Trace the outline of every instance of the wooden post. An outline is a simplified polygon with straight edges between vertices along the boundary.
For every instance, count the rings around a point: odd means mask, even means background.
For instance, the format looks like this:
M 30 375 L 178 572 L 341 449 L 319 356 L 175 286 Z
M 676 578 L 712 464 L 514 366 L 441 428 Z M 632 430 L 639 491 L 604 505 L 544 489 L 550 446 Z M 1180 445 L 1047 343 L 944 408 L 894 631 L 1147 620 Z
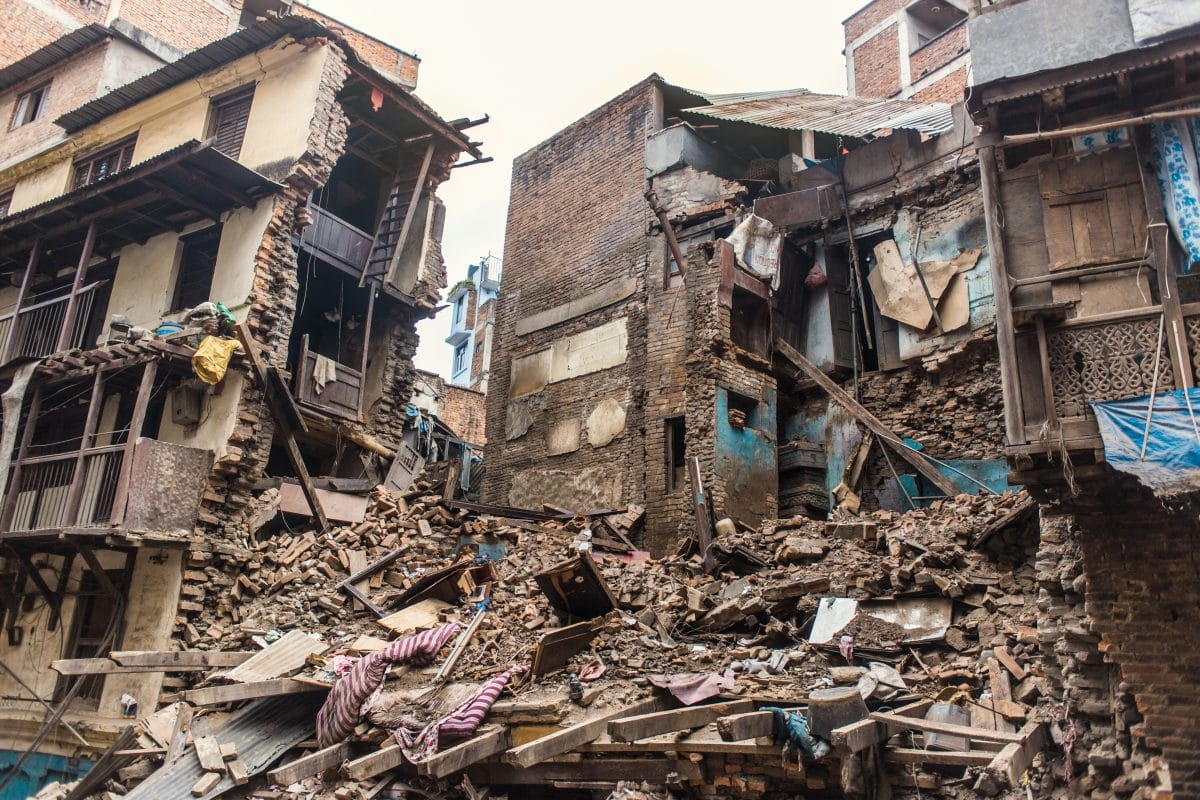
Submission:
M 693 456 L 688 462 L 688 471 L 692 494 L 692 504 L 697 541 L 705 572 L 710 573 L 716 569 L 716 560 L 712 552 L 712 545 L 714 540 L 713 521 L 710 515 L 707 499 L 701 477 L 698 458 Z
M 1153 151 L 1148 127 L 1144 125 L 1134 128 L 1134 144 L 1147 214 L 1151 261 L 1158 277 L 1158 285 L 1166 327 L 1170 333 L 1167 339 L 1176 388 L 1187 389 L 1194 385 L 1190 356 L 1177 286 L 1177 270 L 1170 245 L 1170 235 L 1165 216 L 1161 191 L 1149 160 Z
M 426 148 L 422 163 L 418 173 L 392 257 L 392 263 L 385 278 L 390 282 L 394 283 L 395 274 L 402 256 L 406 239 L 412 223 L 423 192 L 425 180 L 428 174 L 435 148 L 435 141 L 431 138 Z M 360 286 L 365 284 L 366 278 L 365 268 L 360 282 Z
M 1000 218 L 999 189 L 995 146 L 990 145 L 979 148 L 978 161 L 980 167 L 991 273 L 996 309 L 996 338 L 1000 358 L 1002 393 L 1004 404 L 1006 439 L 1010 446 L 1026 443 L 1020 381 L 1017 364 L 1010 280 Z
M 377 290 L 375 286 L 368 286 L 368 305 L 363 326 L 361 362 L 359 366 L 360 376 L 356 411 L 361 422 L 363 418 L 362 411 L 363 396 L 368 366 L 369 347 L 371 340 L 371 329 L 373 324 L 376 296 Z
M 89 224 L 75 274 L 57 345 L 56 351 L 60 352 L 71 348 L 79 301 L 79 291 L 93 253 L 96 237 L 96 223 L 93 219 Z
M 86 455 L 95 433 L 100 414 L 104 383 L 103 373 L 97 370 L 94 375 L 92 390 L 84 427 L 80 440 L 68 496 L 63 525 L 68 526 L 76 524 L 83 491 Z
M 23 462 L 27 455 L 40 412 L 42 392 L 41 387 L 37 386 L 34 391 L 29 413 L 25 420 L 16 460 L 13 465 L 11 479 L 8 484 L 2 514 L 0 514 L 0 531 L 7 532 L 11 530 L 12 519 L 15 513 L 15 506 L 20 493 L 20 485 Z
M 124 521 L 135 446 L 145 419 L 157 370 L 157 361 L 150 361 L 144 367 L 129 427 L 113 503 L 111 522 L 117 526 Z
M 40 255 L 41 243 L 38 239 L 33 244 L 19 288 L 12 320 L 3 347 L 0 363 L 6 363 L 13 358 L 20 317 L 21 308 L 27 294 L 32 275 L 36 270 Z

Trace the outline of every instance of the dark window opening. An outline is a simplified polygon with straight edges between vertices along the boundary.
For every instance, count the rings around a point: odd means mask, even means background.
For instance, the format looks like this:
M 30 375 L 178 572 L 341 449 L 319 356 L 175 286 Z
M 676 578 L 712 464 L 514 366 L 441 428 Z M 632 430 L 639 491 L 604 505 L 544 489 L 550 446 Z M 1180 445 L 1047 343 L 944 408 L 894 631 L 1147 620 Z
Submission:
M 182 250 L 170 311 L 189 309 L 209 300 L 215 271 L 217 255 L 221 238 L 222 227 L 218 224 L 182 238 Z
M 666 491 L 670 493 L 683 488 L 687 479 L 686 472 L 686 430 L 684 417 L 675 417 L 664 420 L 664 425 L 666 484 Z
M 47 103 L 50 86 L 49 81 L 18 96 L 10 129 L 14 129 L 35 121 L 42 117 Z
M 732 302 L 730 326 L 730 333 L 733 343 L 744 350 L 764 358 L 768 356 L 771 331 L 771 315 L 768 301 L 748 291 L 734 287 L 732 295 Z
M 375 230 L 391 189 L 392 175 L 386 173 L 378 166 L 352 153 L 347 153 L 338 160 L 325 186 L 315 192 L 312 199 L 321 208 L 362 231 L 370 233 Z M 411 178 L 406 183 L 406 189 L 411 186 Z
M 731 427 L 736 429 L 760 427 L 759 413 L 761 405 L 758 400 L 726 388 L 728 421 Z
M 78 189 L 98 182 L 117 174 L 130 166 L 136 141 L 136 135 L 76 162 L 72 189 Z
M 952 28 L 964 22 L 967 17 L 967 13 L 943 0 L 918 0 L 907 8 L 909 27 L 912 35 L 910 52 L 914 52 L 925 46 Z
M 237 159 L 242 147 L 255 88 L 252 84 L 212 99 L 208 136 L 213 139 L 215 149 L 233 159 Z
M 4 192 L 0 192 L 0 218 L 8 217 L 13 197 L 13 190 L 9 190 Z
M 239 19 L 239 29 L 244 29 L 267 19 L 284 16 L 291 13 L 291 0 L 245 0 Z
M 70 659 L 97 658 L 119 648 L 123 631 L 124 594 L 128 588 L 131 556 L 126 556 L 125 568 L 104 570 L 121 597 L 116 597 L 102 589 L 96 574 L 89 570 L 82 573 L 71 625 L 71 633 L 62 657 Z M 74 678 L 60 678 L 55 691 L 56 700 L 64 699 L 72 680 L 82 680 L 82 685 L 74 696 L 77 700 L 93 708 L 97 706 L 103 692 L 105 676 L 101 674 Z

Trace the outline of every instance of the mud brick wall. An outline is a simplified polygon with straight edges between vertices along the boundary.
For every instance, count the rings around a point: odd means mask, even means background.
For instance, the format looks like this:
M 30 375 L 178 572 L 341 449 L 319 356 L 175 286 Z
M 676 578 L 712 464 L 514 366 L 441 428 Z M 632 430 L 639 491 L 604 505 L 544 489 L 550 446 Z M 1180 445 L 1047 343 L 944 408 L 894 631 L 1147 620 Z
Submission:
M 852 51 L 854 78 L 854 92 L 857 96 L 888 98 L 901 90 L 899 26 L 895 24 L 887 27 Z
M 1114 777 L 1113 790 L 1126 794 L 1145 779 L 1154 780 L 1159 760 L 1143 753 L 1161 751 L 1176 798 L 1200 798 L 1200 649 L 1195 638 L 1200 625 L 1200 535 L 1194 506 L 1172 512 L 1147 492 L 1112 491 L 1101 494 L 1104 507 L 1076 515 L 1085 569 L 1087 614 L 1104 660 L 1120 668 L 1119 690 L 1131 694 L 1144 721 L 1135 723 L 1136 716 L 1127 711 L 1121 712 L 1130 723 L 1126 734 L 1107 738 L 1086 754 L 1090 765 Z
M 1057 784 L 1065 782 L 1066 741 L 1073 736 L 1070 748 L 1073 784 L 1081 796 L 1107 796 L 1107 791 L 1126 796 L 1142 785 L 1151 789 L 1157 782 L 1156 768 L 1161 764 L 1161 753 L 1146 748 L 1146 739 L 1131 734 L 1144 721 L 1116 666 L 1103 658 L 1097 622 L 1089 618 L 1084 598 L 1091 578 L 1085 572 L 1080 528 L 1071 516 L 1042 510 L 1040 544 L 1036 560 L 1038 587 L 1038 614 L 1037 637 L 1041 649 L 1047 694 L 1040 701 L 1039 716 L 1051 723 L 1053 740 L 1063 747 L 1063 754 L 1051 760 Z
M 910 55 L 910 69 L 911 79 L 914 83 L 926 75 L 938 69 L 969 49 L 967 37 L 967 26 L 964 22 L 951 28 Z
M 487 467 L 483 492 L 485 501 L 518 505 L 553 503 L 574 507 L 642 503 L 645 490 L 642 405 L 645 398 L 641 380 L 646 370 L 647 322 L 645 298 L 650 245 L 645 232 L 650 216 L 644 197 L 644 139 L 654 117 L 656 88 L 648 78 L 515 160 L 500 293 L 497 303 L 487 407 Z M 629 335 L 624 363 L 549 383 L 520 397 L 511 397 L 512 359 L 545 350 L 558 340 L 622 319 Z M 515 328 L 519 319 L 631 278 L 636 286 L 631 297 L 518 337 Z M 611 441 L 597 446 L 589 442 L 586 422 L 604 401 L 619 405 L 624 416 L 624 425 Z M 578 424 L 579 446 L 557 455 L 547 455 L 550 432 L 567 430 Z

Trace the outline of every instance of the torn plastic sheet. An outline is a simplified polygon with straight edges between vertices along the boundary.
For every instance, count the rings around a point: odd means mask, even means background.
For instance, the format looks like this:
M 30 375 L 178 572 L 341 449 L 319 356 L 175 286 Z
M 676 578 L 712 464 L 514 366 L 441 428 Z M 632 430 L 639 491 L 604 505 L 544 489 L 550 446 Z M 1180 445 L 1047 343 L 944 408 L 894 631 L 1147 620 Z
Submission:
M 763 279 L 770 280 L 773 290 L 778 288 L 780 258 L 783 237 L 768 220 L 753 214 L 741 221 L 726 240 L 733 248 L 738 265 L 748 270 L 753 274 Z
M 1158 494 L 1165 495 L 1200 489 L 1200 436 L 1197 432 L 1200 410 L 1200 388 L 1156 394 L 1152 404 L 1150 395 L 1107 402 L 1090 402 L 1098 422 L 1107 462 L 1115 469 L 1135 476 L 1143 484 Z M 1147 417 L 1151 420 L 1147 437 Z

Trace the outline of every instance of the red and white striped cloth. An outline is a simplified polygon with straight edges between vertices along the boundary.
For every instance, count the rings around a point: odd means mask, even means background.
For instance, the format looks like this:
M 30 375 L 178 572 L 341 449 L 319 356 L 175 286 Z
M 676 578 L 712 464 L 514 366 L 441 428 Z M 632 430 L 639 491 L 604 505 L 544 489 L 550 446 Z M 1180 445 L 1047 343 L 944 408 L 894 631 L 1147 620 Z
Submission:
M 460 631 L 458 623 L 446 623 L 435 628 L 409 636 L 391 643 L 384 649 L 363 657 L 352 669 L 333 686 L 316 718 L 316 730 L 318 745 L 323 748 L 344 740 L 352 733 L 360 718 L 363 708 L 374 692 L 380 688 L 390 664 L 406 662 L 428 664 L 442 647 Z
M 417 763 L 428 760 L 439 751 L 439 735 L 467 736 L 474 732 L 512 676 L 523 673 L 528 667 L 520 666 L 509 669 L 486 682 L 474 696 L 460 705 L 444 717 L 429 723 L 423 729 L 398 728 L 393 735 L 410 762 Z

